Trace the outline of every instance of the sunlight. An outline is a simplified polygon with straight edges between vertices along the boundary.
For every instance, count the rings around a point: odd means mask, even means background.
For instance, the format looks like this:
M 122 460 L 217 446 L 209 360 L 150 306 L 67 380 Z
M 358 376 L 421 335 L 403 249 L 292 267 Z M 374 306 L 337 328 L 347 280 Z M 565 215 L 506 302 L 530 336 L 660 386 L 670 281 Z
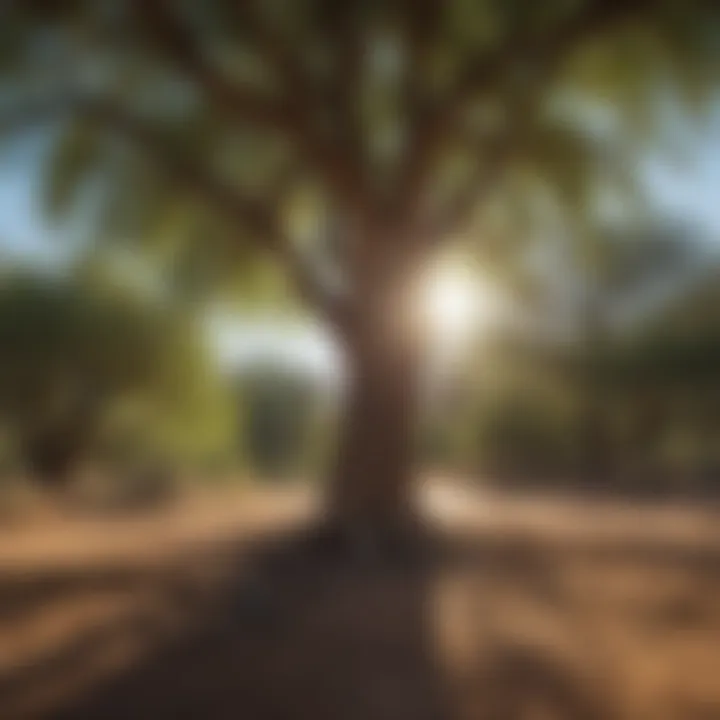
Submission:
M 490 292 L 479 276 L 463 266 L 445 264 L 434 268 L 429 275 L 424 290 L 424 309 L 435 344 L 446 349 L 455 349 L 469 341 L 486 327 L 492 311 L 492 301 Z

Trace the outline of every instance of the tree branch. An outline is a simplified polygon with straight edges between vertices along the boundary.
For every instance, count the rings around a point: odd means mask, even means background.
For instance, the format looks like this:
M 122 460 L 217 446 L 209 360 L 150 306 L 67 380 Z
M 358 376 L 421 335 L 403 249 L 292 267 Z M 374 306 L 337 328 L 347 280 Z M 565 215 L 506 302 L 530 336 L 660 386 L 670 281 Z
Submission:
M 147 27 L 178 68 L 219 104 L 232 111 L 233 115 L 253 124 L 261 125 L 285 133 L 294 133 L 292 117 L 285 104 L 232 81 L 211 64 L 194 36 L 170 7 L 167 0 L 136 0 L 139 12 Z
M 363 143 L 355 92 L 360 81 L 360 67 L 363 53 L 362 40 L 359 30 L 362 25 L 353 14 L 353 8 L 362 7 L 362 1 L 338 3 L 332 0 L 321 11 L 323 40 L 332 46 L 335 54 L 335 83 L 328 98 L 327 88 L 315 85 L 304 70 L 301 53 L 295 52 L 260 16 L 256 3 L 251 0 L 241 4 L 237 11 L 249 32 L 249 38 L 280 80 L 291 107 L 303 126 L 310 143 L 308 151 L 311 160 L 322 158 L 330 181 L 337 188 L 344 189 L 344 198 L 354 208 L 371 208 L 371 198 L 367 187 L 362 157 Z M 318 111 L 324 118 L 334 113 L 339 132 L 323 137 L 316 125 Z
M 342 307 L 325 288 L 307 259 L 285 234 L 279 224 L 277 209 L 270 204 L 244 195 L 235 187 L 224 181 L 185 153 L 162 132 L 143 119 L 114 104 L 100 99 L 69 93 L 63 94 L 15 109 L 13 113 L 0 116 L 0 132 L 5 133 L 27 129 L 35 124 L 69 114 L 95 120 L 132 142 L 164 169 L 171 180 L 185 187 L 204 201 L 214 206 L 224 215 L 249 231 L 251 240 L 259 250 L 275 257 L 285 270 L 302 298 L 322 312 L 325 317 L 334 323 L 341 322 Z
M 480 95 L 501 88 L 514 69 L 525 70 L 546 80 L 568 53 L 583 41 L 616 23 L 626 19 L 653 2 L 653 0 L 588 0 L 584 7 L 548 34 L 531 42 L 524 37 L 522 47 L 516 34 L 508 37 L 501 47 L 489 55 L 484 53 L 469 65 L 447 97 L 436 105 L 436 109 L 420 124 L 412 141 L 400 184 L 400 205 L 405 213 L 417 203 L 429 178 L 437 153 L 471 100 Z
M 225 215 L 250 231 L 252 240 L 259 249 L 274 256 L 285 270 L 296 289 L 304 300 L 320 311 L 326 318 L 336 324 L 342 321 L 342 308 L 340 302 L 328 292 L 309 260 L 285 234 L 279 225 L 277 207 L 246 196 L 180 152 L 158 132 L 140 120 L 115 107 L 105 105 L 91 106 L 87 108 L 91 116 L 96 117 L 137 143 L 167 169 L 174 180 L 184 185 L 215 206 Z
M 363 200 L 361 187 L 346 157 L 319 135 L 312 113 L 306 109 L 313 98 L 297 62 L 283 43 L 268 30 L 248 4 L 242 10 L 242 17 L 246 20 L 264 59 L 280 78 L 284 96 L 282 100 L 275 100 L 231 81 L 208 61 L 194 34 L 186 25 L 168 0 L 136 0 L 139 12 L 170 57 L 217 105 L 238 120 L 276 131 L 288 139 L 296 150 L 313 166 L 318 170 L 331 191 L 341 194 L 345 201 L 355 205 Z
M 324 14 L 323 30 L 326 42 L 333 55 L 333 71 L 329 89 L 329 104 L 333 117 L 336 141 L 342 144 L 354 175 L 364 187 L 366 183 L 364 158 L 365 144 L 357 91 L 361 83 L 363 56 L 365 51 L 362 30 L 363 26 L 357 16 L 361 6 L 360 2 L 327 2 Z
M 512 133 L 505 133 L 502 137 L 497 139 L 488 151 L 485 145 L 485 156 L 481 162 L 476 163 L 475 170 L 467 181 L 446 203 L 431 221 L 429 236 L 432 241 L 439 242 L 451 237 L 460 230 L 471 218 L 479 203 L 488 195 L 495 185 L 505 166 L 512 152 Z

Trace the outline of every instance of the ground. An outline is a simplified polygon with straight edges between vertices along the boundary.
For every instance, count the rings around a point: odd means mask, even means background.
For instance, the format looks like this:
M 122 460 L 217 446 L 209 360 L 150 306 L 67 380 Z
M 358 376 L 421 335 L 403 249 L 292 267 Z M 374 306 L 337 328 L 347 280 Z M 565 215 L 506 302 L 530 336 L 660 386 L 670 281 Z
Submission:
M 720 510 L 493 495 L 439 482 L 428 485 L 423 499 L 432 530 L 433 550 L 414 558 L 378 558 L 370 549 L 351 556 L 318 551 L 303 532 L 313 513 L 313 500 L 301 491 L 243 493 L 190 500 L 146 516 L 66 520 L 0 530 L 0 718 L 115 718 L 380 719 L 609 720 L 718 720 L 720 710 Z

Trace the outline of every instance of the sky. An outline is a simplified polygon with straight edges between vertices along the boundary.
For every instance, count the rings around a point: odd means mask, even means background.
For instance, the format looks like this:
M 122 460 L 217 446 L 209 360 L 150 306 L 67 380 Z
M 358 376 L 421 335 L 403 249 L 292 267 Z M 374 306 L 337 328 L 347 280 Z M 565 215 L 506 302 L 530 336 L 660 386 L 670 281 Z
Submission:
M 42 183 L 39 169 L 45 146 L 37 136 L 28 136 L 15 141 L 7 140 L 0 148 L 0 251 L 4 257 L 27 259 L 44 263 L 55 263 L 63 251 L 53 229 L 43 218 L 41 198 Z
M 693 218 L 707 233 L 710 238 L 716 238 L 720 243 L 720 113 L 705 137 L 699 138 L 694 145 L 692 156 L 684 163 L 674 163 L 668 160 L 657 159 L 648 161 L 646 172 L 646 180 L 659 205 L 671 215 Z

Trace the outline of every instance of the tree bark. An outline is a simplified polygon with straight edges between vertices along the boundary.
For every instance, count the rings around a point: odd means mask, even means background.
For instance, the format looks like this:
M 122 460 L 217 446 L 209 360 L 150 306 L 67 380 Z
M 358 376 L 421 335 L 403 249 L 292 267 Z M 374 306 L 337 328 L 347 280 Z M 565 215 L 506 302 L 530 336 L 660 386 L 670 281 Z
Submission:
M 390 529 L 404 523 L 412 513 L 410 505 L 417 410 L 418 381 L 414 358 L 396 358 L 388 351 L 370 359 L 361 359 L 349 380 L 331 485 L 331 513 L 342 525 L 370 532 Z
M 415 525 L 412 486 L 417 433 L 424 340 L 425 335 L 418 300 L 417 272 L 409 278 L 384 285 L 377 284 L 369 291 L 346 341 L 347 368 L 348 374 L 335 460 L 330 480 L 329 511 L 332 525 L 353 536 L 373 541 L 405 533 Z

